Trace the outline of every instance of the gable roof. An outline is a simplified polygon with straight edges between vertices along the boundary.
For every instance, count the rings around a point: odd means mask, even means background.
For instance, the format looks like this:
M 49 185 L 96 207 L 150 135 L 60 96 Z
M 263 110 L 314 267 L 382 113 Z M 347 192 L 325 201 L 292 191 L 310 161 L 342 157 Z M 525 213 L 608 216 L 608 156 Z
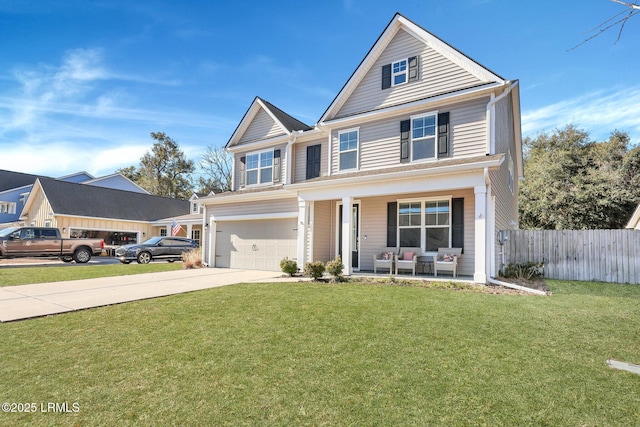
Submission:
M 0 192 L 27 186 L 32 185 L 38 178 L 43 176 L 39 175 L 35 175 L 5 170 L 0 170 Z
M 339 112 L 341 108 L 381 55 L 397 33 L 402 29 L 443 56 L 483 82 L 503 84 L 507 81 L 497 74 L 472 59 L 399 13 L 397 13 L 390 22 L 327 109 L 320 118 L 319 123 L 329 120 Z
M 270 117 L 281 130 L 281 135 L 289 135 L 296 131 L 303 131 L 310 130 L 313 128 L 286 113 L 260 97 L 256 97 L 238 125 L 225 147 L 230 148 L 238 144 L 249 127 L 260 111 L 264 111 Z
M 67 182 L 48 178 L 39 178 L 36 182 L 23 211 L 27 211 L 32 203 L 35 196 L 40 190 L 44 193 L 51 206 L 53 213 L 57 215 L 69 215 L 86 217 L 141 221 L 152 221 L 168 217 L 184 215 L 190 212 L 190 201 L 167 198 L 146 194 Z

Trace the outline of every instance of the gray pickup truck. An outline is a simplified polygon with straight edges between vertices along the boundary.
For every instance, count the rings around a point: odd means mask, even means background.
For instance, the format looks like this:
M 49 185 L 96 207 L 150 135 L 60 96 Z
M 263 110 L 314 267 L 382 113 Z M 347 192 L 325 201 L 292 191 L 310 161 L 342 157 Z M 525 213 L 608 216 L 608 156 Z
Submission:
M 76 238 L 68 239 L 61 238 L 60 231 L 56 228 L 34 227 L 14 227 L 0 230 L 0 258 L 25 257 L 57 257 L 66 262 L 87 263 L 94 255 L 99 257 L 104 247 L 104 241 L 100 239 L 80 239 Z

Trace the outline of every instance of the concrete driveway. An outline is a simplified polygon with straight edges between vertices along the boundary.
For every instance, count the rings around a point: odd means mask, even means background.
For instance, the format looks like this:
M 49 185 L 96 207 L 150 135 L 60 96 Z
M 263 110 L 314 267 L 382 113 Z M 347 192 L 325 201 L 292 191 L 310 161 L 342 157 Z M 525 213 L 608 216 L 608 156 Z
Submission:
M 126 302 L 182 293 L 245 282 L 286 281 L 291 279 L 282 279 L 282 273 L 269 271 L 245 270 L 210 268 L 151 273 L 135 275 L 16 286 L 0 287 L 0 322 L 5 322 L 49 315 Z

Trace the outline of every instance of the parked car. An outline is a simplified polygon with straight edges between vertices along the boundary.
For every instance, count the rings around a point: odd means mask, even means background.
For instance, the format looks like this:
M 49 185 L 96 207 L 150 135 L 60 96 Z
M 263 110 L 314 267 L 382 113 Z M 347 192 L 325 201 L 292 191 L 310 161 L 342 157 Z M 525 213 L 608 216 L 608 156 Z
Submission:
M 115 251 L 115 255 L 122 263 L 127 264 L 134 260 L 141 264 L 147 264 L 154 259 L 162 259 L 171 262 L 182 259 L 183 253 L 198 247 L 197 241 L 188 238 L 168 236 L 153 237 L 140 244 L 131 244 L 118 247 Z
M 12 227 L 0 231 L 0 258 L 27 257 L 57 257 L 66 262 L 87 263 L 94 256 L 99 256 L 104 248 L 104 241 L 100 239 L 70 238 L 62 238 L 60 232 L 57 228 L 43 227 Z

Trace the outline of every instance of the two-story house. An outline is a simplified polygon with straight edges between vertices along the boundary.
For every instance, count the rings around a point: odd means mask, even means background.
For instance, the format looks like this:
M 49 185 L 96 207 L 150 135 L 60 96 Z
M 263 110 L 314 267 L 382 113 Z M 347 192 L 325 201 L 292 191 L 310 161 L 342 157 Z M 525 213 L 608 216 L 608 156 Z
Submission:
M 523 176 L 518 82 L 506 80 L 478 63 L 403 16 L 397 13 L 315 126 L 308 126 L 261 99 L 256 97 L 226 146 L 233 155 L 233 191 L 201 199 L 204 208 L 204 260 L 210 267 L 222 267 L 279 270 L 279 261 L 286 257 L 297 260 L 299 266 L 314 260 L 327 261 L 341 254 L 346 272 L 373 270 L 373 255 L 385 247 L 418 247 L 422 254 L 431 254 L 441 247 L 463 248 L 458 272 L 482 284 L 499 269 L 500 249 L 498 230 L 518 227 L 518 179 Z

